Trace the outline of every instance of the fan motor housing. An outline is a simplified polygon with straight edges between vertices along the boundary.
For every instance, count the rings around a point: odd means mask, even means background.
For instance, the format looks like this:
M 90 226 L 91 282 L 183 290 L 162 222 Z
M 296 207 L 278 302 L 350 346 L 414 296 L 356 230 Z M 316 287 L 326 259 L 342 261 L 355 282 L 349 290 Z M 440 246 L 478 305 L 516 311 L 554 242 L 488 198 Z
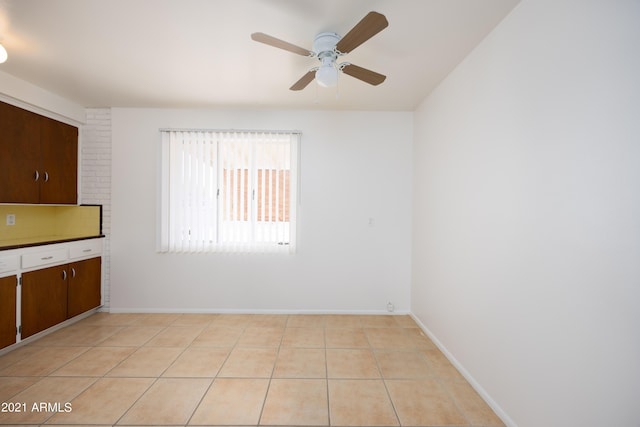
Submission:
M 335 47 L 338 42 L 341 38 L 337 33 L 329 32 L 324 32 L 317 35 L 314 39 L 313 46 L 313 50 L 317 57 L 320 59 L 327 56 L 337 56 L 335 51 Z

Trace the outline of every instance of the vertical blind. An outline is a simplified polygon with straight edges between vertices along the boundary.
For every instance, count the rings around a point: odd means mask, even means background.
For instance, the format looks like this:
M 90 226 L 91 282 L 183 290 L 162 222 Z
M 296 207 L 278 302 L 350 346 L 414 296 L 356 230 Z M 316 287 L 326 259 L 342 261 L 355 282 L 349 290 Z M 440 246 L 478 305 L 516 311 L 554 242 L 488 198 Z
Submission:
M 299 133 L 252 131 L 162 130 L 162 150 L 159 246 L 160 252 L 291 252 L 295 251 Z

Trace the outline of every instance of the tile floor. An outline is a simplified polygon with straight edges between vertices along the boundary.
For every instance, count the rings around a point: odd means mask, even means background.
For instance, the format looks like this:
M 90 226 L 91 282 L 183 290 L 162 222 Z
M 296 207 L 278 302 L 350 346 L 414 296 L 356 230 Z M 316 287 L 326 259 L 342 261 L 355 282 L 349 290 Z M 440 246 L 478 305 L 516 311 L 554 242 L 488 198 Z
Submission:
M 480 398 L 409 316 L 152 314 L 118 314 L 98 313 L 0 357 L 0 402 L 5 402 L 0 413 L 0 425 L 71 425 L 272 426 L 503 426 L 502 422 Z

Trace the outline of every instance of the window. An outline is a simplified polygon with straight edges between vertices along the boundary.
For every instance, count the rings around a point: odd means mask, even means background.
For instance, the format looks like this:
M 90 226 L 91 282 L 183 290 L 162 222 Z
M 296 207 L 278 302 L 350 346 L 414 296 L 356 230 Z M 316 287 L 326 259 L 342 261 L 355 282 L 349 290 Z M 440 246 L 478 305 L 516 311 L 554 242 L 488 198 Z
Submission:
M 299 134 L 278 132 L 197 131 L 163 130 L 162 137 L 159 252 L 207 252 L 218 251 L 241 252 L 294 252 L 295 246 L 297 191 L 297 167 Z

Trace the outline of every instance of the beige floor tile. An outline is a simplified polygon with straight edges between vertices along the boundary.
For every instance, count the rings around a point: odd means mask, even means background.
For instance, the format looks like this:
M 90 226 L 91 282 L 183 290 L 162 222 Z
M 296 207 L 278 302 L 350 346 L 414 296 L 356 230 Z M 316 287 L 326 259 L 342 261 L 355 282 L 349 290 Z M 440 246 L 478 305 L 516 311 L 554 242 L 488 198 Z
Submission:
M 179 318 L 182 314 L 174 313 L 147 313 L 140 316 L 136 321 L 136 326 L 169 326 Z
M 0 357 L 0 401 L 19 399 L 28 402 L 71 402 L 73 411 L 68 413 L 39 412 L 6 418 L 0 413 L 0 424 L 110 425 L 157 425 L 165 423 L 204 425 L 339 425 L 418 425 L 477 425 L 497 427 L 503 424 L 409 316 L 306 315 L 124 314 L 98 313 Z
M 52 373 L 51 376 L 103 376 L 135 351 L 135 348 L 129 347 L 93 347 L 73 360 Z
M 41 403 L 54 405 L 59 404 L 62 409 L 66 403 L 70 402 L 78 395 L 93 383 L 97 379 L 88 377 L 68 378 L 56 378 L 48 377 L 42 379 L 38 382 L 12 398 L 12 402 L 23 402 L 26 408 L 26 412 L 16 413 L 2 413 L 0 424 L 36 424 L 43 423 L 56 412 L 49 412 L 47 407 L 39 407 Z M 34 403 L 38 409 L 34 410 Z
M 411 341 L 406 335 L 403 328 L 365 328 L 364 330 L 368 340 L 372 348 L 395 349 L 410 349 L 414 347 Z
M 435 380 L 387 380 L 386 385 L 402 426 L 455 426 L 468 425 L 467 421 L 443 387 Z
M 254 315 L 248 314 L 221 314 L 213 320 L 210 326 L 223 327 L 243 328 L 248 326 L 253 316 Z
M 213 383 L 193 415 L 189 423 L 191 425 L 257 425 L 263 405 L 269 383 L 269 379 L 231 379 L 217 378 Z
M 326 348 L 370 348 L 370 346 L 363 329 L 361 328 L 327 328 L 325 331 Z
M 396 320 L 395 321 L 396 316 L 392 315 L 362 315 L 360 321 L 361 319 L 361 326 L 364 328 L 396 328 L 400 327 Z
M 236 346 L 243 347 L 279 347 L 281 343 L 284 331 L 284 328 L 272 327 L 246 327 L 238 341 Z
M 156 377 L 161 375 L 181 353 L 183 349 L 175 347 L 168 348 L 156 347 L 141 347 L 108 373 L 107 375 L 111 377 Z
M 189 314 L 183 314 L 173 322 L 172 326 L 198 326 L 205 327 L 210 325 L 216 318 L 220 316 L 219 314 L 199 313 L 191 313 Z
M 199 347 L 190 347 L 185 350 L 164 373 L 162 377 L 215 377 L 224 362 L 230 353 L 229 349 L 223 349 Z
M 353 349 L 326 349 L 327 367 L 327 372 L 328 378 L 360 379 L 371 378 L 380 378 L 380 373 L 373 352 L 369 350 Z
M 413 347 L 419 349 L 434 349 L 438 348 L 435 345 L 421 329 L 417 328 L 404 328 L 405 335 L 409 338 Z
M 230 348 L 234 346 L 242 334 L 243 330 L 242 328 L 238 328 L 222 326 L 217 326 L 216 322 L 214 321 L 212 326 L 205 328 L 194 340 L 191 344 L 192 346 L 205 347 L 209 347 Z
M 418 328 L 418 325 L 410 315 L 395 315 L 393 317 L 396 323 L 399 327 L 408 328 Z
M 388 379 L 415 379 L 432 377 L 433 375 L 427 362 L 423 354 L 416 351 L 397 351 L 382 350 L 374 352 L 383 378 Z
M 285 347 L 308 348 L 324 348 L 325 346 L 324 328 L 286 328 L 282 341 L 282 346 Z
M 47 347 L 15 363 L 0 371 L 0 376 L 44 376 L 48 375 L 57 369 L 75 358 L 89 349 L 89 347 Z
M 41 379 L 38 377 L 0 377 L 0 402 L 9 402 L 12 397 L 17 394 L 23 391 Z
M 222 377 L 255 378 L 268 378 L 272 375 L 277 353 L 277 349 L 265 348 L 235 348 L 228 357 L 217 376 Z
M 473 426 L 474 425 L 489 427 L 503 427 L 504 423 L 500 419 L 469 384 L 465 382 L 453 381 L 443 381 L 442 383 L 453 398 L 459 408 Z
M 164 327 L 158 326 L 125 326 L 119 331 L 103 341 L 98 345 L 103 346 L 123 346 L 138 347 L 143 345 L 165 328 Z
M 53 332 L 48 333 L 44 336 L 32 342 L 29 346 L 36 347 L 64 346 L 66 346 L 67 341 L 78 335 L 82 336 L 82 329 L 75 325 L 73 325 L 68 327 L 57 330 Z
M 382 380 L 328 380 L 329 392 L 330 424 L 337 426 L 399 426 L 398 421 Z
M 145 315 L 136 313 L 115 313 L 99 312 L 78 322 L 77 325 L 95 325 L 124 326 L 135 325 L 138 320 Z
M 161 378 L 156 381 L 119 421 L 119 425 L 185 425 L 188 421 L 212 382 L 210 379 L 189 379 Z
M 259 314 L 257 315 L 251 315 L 248 322 L 247 327 L 272 327 L 283 328 L 286 326 L 288 315 L 272 314 Z
M 111 425 L 116 423 L 122 416 L 143 394 L 152 384 L 156 380 L 152 378 L 104 378 L 99 380 L 70 402 L 72 410 L 67 413 L 56 414 L 48 420 L 48 424 L 104 424 Z
M 100 325 L 92 326 L 81 326 L 75 324 L 57 331 L 37 340 L 33 345 L 42 346 L 92 346 L 98 344 L 119 331 L 123 327 L 119 326 Z
M 147 342 L 144 346 L 161 347 L 186 347 L 191 344 L 198 335 L 202 332 L 203 328 L 199 327 L 177 326 L 169 326 L 164 329 Z
M 325 325 L 325 315 L 316 315 L 312 314 L 310 315 L 290 315 L 287 320 L 286 327 L 291 328 L 295 327 L 296 328 L 300 327 L 313 328 L 323 328 Z
M 309 379 L 273 379 L 270 384 L 260 421 L 260 425 L 270 425 L 317 426 L 328 425 L 328 406 L 326 381 Z
M 326 362 L 324 349 L 309 349 L 287 348 L 281 348 L 278 355 L 273 375 L 274 378 L 326 378 Z
M 325 315 L 325 328 L 361 328 L 361 316 L 357 315 Z
M 464 378 L 444 355 L 440 350 L 436 349 L 434 350 L 422 350 L 421 352 L 425 357 L 434 375 L 439 378 L 445 380 L 467 381 Z
M 42 347 L 30 345 L 20 346 L 21 347 L 16 348 L 9 352 L 0 356 L 0 371 L 17 362 L 35 354 L 42 351 L 43 349 Z

